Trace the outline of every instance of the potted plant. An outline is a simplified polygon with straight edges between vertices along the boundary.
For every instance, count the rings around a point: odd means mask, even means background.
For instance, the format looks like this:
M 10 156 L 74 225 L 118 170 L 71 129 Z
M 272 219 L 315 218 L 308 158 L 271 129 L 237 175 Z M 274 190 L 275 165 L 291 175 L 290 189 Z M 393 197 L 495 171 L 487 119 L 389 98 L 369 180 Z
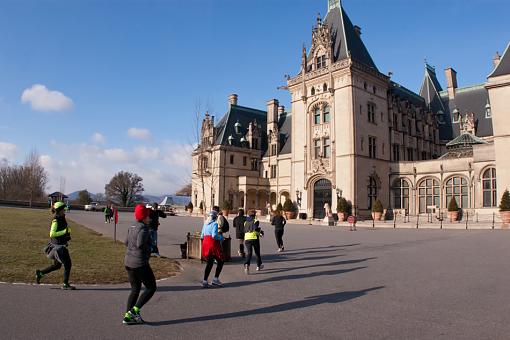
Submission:
M 202 215 L 204 215 L 204 205 L 202 200 L 199 205 L 200 213 Z
M 292 202 L 289 198 L 287 198 L 284 203 L 282 208 L 285 213 L 287 219 L 295 219 L 296 217 L 295 207 L 294 206 Z
M 510 222 L 510 194 L 508 190 L 505 190 L 505 191 L 502 196 L 501 202 L 499 207 L 500 211 L 500 215 L 501 219 L 504 224 L 504 225 L 508 225 Z
M 449 217 L 451 222 L 456 221 L 457 221 L 459 213 L 459 208 L 457 203 L 455 197 L 452 197 L 448 205 L 448 209 L 447 207 Z
M 347 220 L 348 214 L 348 203 L 346 199 L 342 197 L 339 197 L 337 200 L 337 211 L 338 221 L 342 222 Z
M 347 202 L 347 210 L 346 212 L 348 216 L 352 216 L 353 214 L 353 206 L 351 201 L 349 199 Z
M 190 201 L 186 207 L 186 208 L 190 215 L 192 214 L 193 210 L 193 205 L 191 201 Z
M 222 209 L 223 215 L 227 219 L 230 212 L 232 209 L 232 205 L 229 200 L 225 200 L 222 205 Z
M 373 220 L 380 221 L 383 213 L 383 207 L 381 202 L 378 198 L 373 205 L 372 208 L 372 216 Z

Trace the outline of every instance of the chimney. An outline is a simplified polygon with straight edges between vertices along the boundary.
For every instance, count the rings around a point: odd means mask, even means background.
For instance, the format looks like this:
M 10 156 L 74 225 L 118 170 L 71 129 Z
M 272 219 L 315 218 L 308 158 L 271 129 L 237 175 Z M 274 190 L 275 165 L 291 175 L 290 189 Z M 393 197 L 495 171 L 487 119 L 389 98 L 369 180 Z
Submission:
M 279 106 L 278 109 L 278 117 L 279 117 L 284 114 L 285 110 L 285 107 L 283 106 Z
M 457 73 L 454 69 L 450 67 L 445 70 L 445 72 L 447 83 L 449 99 L 453 100 L 455 97 L 455 91 L 458 86 L 457 83 Z
M 354 31 L 358 37 L 361 37 L 362 32 L 361 31 L 361 27 L 360 27 L 357 25 L 356 25 L 352 28 L 354 28 Z
M 274 99 L 272 99 L 267 102 L 267 121 L 268 123 L 277 122 L 278 118 L 278 110 L 279 104 L 278 100 Z
M 499 65 L 501 57 L 499 54 L 499 52 L 496 52 L 496 54 L 493 59 L 493 64 L 495 69 L 498 65 Z
M 232 105 L 237 105 L 238 101 L 238 95 L 236 94 L 231 94 L 228 99 L 229 100 L 229 104 Z

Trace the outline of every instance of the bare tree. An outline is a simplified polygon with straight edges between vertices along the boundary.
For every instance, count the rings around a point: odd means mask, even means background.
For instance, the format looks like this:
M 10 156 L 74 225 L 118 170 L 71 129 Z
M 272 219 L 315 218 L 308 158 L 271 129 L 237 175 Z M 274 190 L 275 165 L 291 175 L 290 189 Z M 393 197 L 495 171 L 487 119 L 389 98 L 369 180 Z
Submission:
M 27 197 L 31 205 L 34 200 L 38 200 L 42 199 L 45 195 L 45 191 L 47 184 L 48 180 L 48 176 L 45 170 L 40 161 L 40 157 L 38 153 L 35 149 L 32 149 L 28 155 L 23 166 L 24 174 L 25 172 L 25 189 Z
M 4 161 L 0 167 L 0 198 L 14 200 L 25 200 L 30 202 L 30 204 L 35 201 L 41 201 L 45 199 L 45 191 L 48 179 L 48 175 L 41 163 L 37 151 L 32 150 L 27 157 L 25 163 L 21 166 L 13 165 L 11 166 Z
M 134 173 L 126 172 L 121 171 L 115 175 L 105 187 L 105 192 L 107 197 L 115 202 L 120 205 L 126 207 L 133 205 L 137 198 L 139 198 L 141 194 L 144 190 L 142 182 L 143 180 L 141 177 Z

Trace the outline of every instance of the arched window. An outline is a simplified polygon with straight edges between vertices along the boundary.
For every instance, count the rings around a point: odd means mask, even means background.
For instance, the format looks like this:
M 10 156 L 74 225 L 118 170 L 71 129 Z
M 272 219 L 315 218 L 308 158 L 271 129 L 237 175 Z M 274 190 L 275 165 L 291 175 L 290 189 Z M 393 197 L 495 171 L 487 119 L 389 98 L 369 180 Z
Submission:
M 496 168 L 491 168 L 486 170 L 483 174 L 482 179 L 483 201 L 483 207 L 496 207 L 497 205 L 496 179 Z
M 368 194 L 368 209 L 372 209 L 373 203 L 375 203 L 375 202 L 377 198 L 377 183 L 374 177 L 372 175 L 369 180 L 369 183 L 367 188 Z
M 323 85 L 323 92 L 326 92 L 328 89 L 327 85 L 325 82 Z
M 313 87 L 312 86 L 311 93 L 312 96 L 315 95 L 315 88 Z
M 314 124 L 317 125 L 321 123 L 321 114 L 319 106 L 318 108 L 317 106 L 314 110 Z
M 325 105 L 323 109 L 323 122 L 325 123 L 329 123 L 330 121 L 330 109 L 328 105 Z
M 208 168 L 208 158 L 206 157 L 202 157 L 201 160 L 200 165 L 200 169 L 203 170 L 207 170 Z
M 392 187 L 393 192 L 394 200 L 393 208 L 398 209 L 406 209 L 407 213 L 409 210 L 409 199 L 410 191 L 409 184 L 406 180 L 401 178 L 394 182 L 393 189 Z
M 452 197 L 456 197 L 455 198 L 460 208 L 469 208 L 468 197 L 468 188 L 466 179 L 461 177 L 454 177 L 449 179 L 446 183 L 445 187 L 446 201 L 446 205 L 448 205 Z
M 434 206 L 440 207 L 440 190 L 439 181 L 435 179 L 426 179 L 420 183 L 418 190 L 419 200 L 419 213 L 427 213 L 427 206 L 436 205 Z

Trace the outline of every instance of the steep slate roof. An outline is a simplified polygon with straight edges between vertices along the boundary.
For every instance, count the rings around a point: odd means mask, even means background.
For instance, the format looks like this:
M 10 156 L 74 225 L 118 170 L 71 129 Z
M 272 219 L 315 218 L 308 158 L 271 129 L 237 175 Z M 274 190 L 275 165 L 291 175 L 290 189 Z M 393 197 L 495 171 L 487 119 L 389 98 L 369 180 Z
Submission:
M 440 140 L 448 140 L 452 139 L 452 119 L 448 107 L 442 100 L 440 94 L 443 90 L 439 82 L 434 68 L 426 63 L 425 66 L 425 74 L 420 91 L 420 96 L 424 98 L 430 110 L 434 113 L 438 114 L 437 117 L 439 129 L 439 136 Z
M 451 126 L 451 137 L 447 139 L 452 139 L 460 135 L 459 123 L 451 123 L 452 119 L 452 113 L 456 108 L 462 113 L 474 113 L 475 126 L 476 130 L 476 135 L 480 137 L 488 137 L 493 135 L 492 118 L 486 118 L 486 105 L 490 103 L 488 93 L 483 84 L 464 88 L 457 88 L 455 92 L 455 99 L 450 101 L 447 91 L 444 91 L 440 93 L 442 101 L 448 112 L 448 121 Z
M 329 26 L 330 31 L 332 35 L 334 58 L 334 62 L 351 57 L 352 59 L 362 63 L 378 71 L 376 66 L 362 40 L 356 33 L 353 25 L 343 8 L 338 8 L 338 7 L 329 11 L 325 19 L 324 23 Z
M 510 74 L 510 43 L 509 43 L 503 55 L 500 60 L 499 64 L 489 76 L 489 78 L 494 77 Z
M 422 96 L 432 112 L 438 114 L 439 134 L 441 140 L 451 140 L 460 135 L 459 123 L 452 123 L 453 111 L 457 108 L 462 114 L 469 113 L 474 113 L 475 124 L 476 128 L 476 135 L 482 137 L 493 136 L 492 118 L 486 118 L 486 106 L 489 102 L 488 92 L 482 84 L 464 88 L 457 88 L 455 91 L 455 99 L 450 101 L 447 90 L 442 90 L 437 78 L 434 68 L 425 63 L 425 76 L 420 91 L 420 96 Z
M 234 137 L 232 146 L 241 147 L 240 139 L 248 134 L 248 125 L 256 120 L 260 128 L 261 133 L 260 149 L 264 155 L 267 151 L 267 112 L 237 105 L 230 105 L 229 111 L 224 115 L 215 127 L 216 133 L 216 138 L 215 145 L 221 145 L 230 146 L 228 139 L 230 135 Z M 280 115 L 278 124 L 280 129 L 281 148 L 280 154 L 291 153 L 291 115 L 287 113 Z M 236 134 L 235 125 L 238 121 L 241 126 L 240 133 Z

